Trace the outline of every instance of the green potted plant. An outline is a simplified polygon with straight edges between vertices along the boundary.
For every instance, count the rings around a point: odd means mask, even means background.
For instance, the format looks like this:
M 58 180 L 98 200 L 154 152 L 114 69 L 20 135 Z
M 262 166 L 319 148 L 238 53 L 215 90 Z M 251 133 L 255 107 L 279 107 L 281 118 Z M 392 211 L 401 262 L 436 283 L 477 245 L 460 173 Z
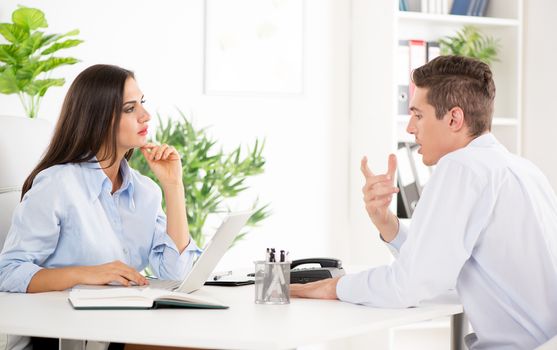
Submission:
M 7 94 L 17 94 L 23 106 L 28 117 L 33 118 L 37 116 L 41 100 L 49 88 L 55 86 L 62 86 L 66 80 L 62 78 L 53 78 L 49 75 L 57 67 L 74 64 L 78 62 L 77 58 L 67 57 L 56 57 L 55 54 L 60 50 L 74 47 L 82 43 L 82 40 L 71 38 L 79 34 L 79 30 L 75 29 L 64 34 L 47 34 L 39 29 L 48 27 L 44 13 L 38 9 L 21 6 L 12 13 L 12 23 L 0 23 L 0 33 L 9 44 L 0 44 L 0 93 Z
M 497 56 L 500 45 L 498 40 L 486 36 L 475 26 L 469 25 L 465 26 L 453 36 L 447 36 L 439 40 L 441 55 L 456 55 L 470 57 L 478 59 L 490 65 L 493 61 L 498 61 Z
M 226 212 L 230 211 L 226 205 L 226 199 L 235 197 L 248 188 L 245 182 L 248 177 L 260 174 L 264 171 L 265 160 L 262 155 L 264 143 L 257 140 L 244 157 L 241 146 L 236 147 L 232 152 L 226 153 L 221 149 L 216 149 L 217 142 L 208 136 L 205 128 L 197 130 L 181 111 L 181 120 L 173 120 L 169 118 L 165 125 L 158 115 L 160 127 L 156 133 L 154 141 L 174 146 L 180 154 L 183 167 L 183 181 L 185 188 L 185 198 L 187 209 L 187 217 L 191 236 L 201 248 L 204 244 L 203 230 L 209 214 Z M 260 205 L 256 199 L 251 205 L 254 213 L 248 221 L 247 226 L 254 226 L 269 216 L 268 204 Z M 139 152 L 135 152 L 130 161 L 131 166 L 157 182 L 156 178 L 149 168 L 144 158 Z M 239 233 L 234 242 L 235 243 L 246 235 L 247 231 Z

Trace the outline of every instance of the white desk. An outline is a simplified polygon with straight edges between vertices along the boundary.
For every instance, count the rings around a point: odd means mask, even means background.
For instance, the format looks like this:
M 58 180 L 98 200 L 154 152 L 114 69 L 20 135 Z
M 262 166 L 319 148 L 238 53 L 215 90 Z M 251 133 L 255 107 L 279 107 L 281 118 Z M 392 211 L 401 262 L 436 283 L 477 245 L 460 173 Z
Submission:
M 129 343 L 226 349 L 289 349 L 367 333 L 373 331 L 435 318 L 461 314 L 463 309 L 456 300 L 448 300 L 418 308 L 406 309 L 377 309 L 335 301 L 292 299 L 290 305 L 273 306 L 253 304 L 253 286 L 238 287 L 206 287 L 195 293 L 215 297 L 231 307 L 226 310 L 164 309 L 158 310 L 85 310 L 77 311 L 72 309 L 67 300 L 67 292 L 55 292 L 36 294 L 20 294 L 0 293 L 0 333 L 71 339 L 83 339 Z

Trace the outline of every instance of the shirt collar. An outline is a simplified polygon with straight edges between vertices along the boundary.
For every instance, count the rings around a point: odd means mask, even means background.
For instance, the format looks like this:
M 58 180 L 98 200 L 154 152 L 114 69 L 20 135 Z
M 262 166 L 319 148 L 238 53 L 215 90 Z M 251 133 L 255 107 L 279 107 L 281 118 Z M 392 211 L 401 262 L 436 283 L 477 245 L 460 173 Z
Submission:
M 89 195 L 90 200 L 93 201 L 97 200 L 103 190 L 110 192 L 111 190 L 111 182 L 102 169 L 95 156 L 88 161 L 79 164 L 80 166 L 85 169 L 84 176 Z M 121 161 L 119 170 L 122 175 L 122 185 L 116 193 L 122 193 L 127 192 L 128 203 L 130 210 L 135 210 L 135 204 L 133 199 L 134 189 L 134 183 L 131 175 L 131 171 L 127 161 L 125 158 Z
M 477 137 L 470 142 L 468 146 L 479 147 L 500 146 L 502 145 L 499 142 L 492 133 L 488 132 Z
M 134 193 L 134 184 L 133 179 L 131 173 L 131 169 L 125 157 L 121 162 L 120 167 L 120 171 L 122 175 L 123 182 L 121 188 L 117 191 L 122 193 L 126 191 L 128 192 L 128 197 L 127 195 L 128 200 L 129 210 L 135 210 L 135 205 L 133 197 Z

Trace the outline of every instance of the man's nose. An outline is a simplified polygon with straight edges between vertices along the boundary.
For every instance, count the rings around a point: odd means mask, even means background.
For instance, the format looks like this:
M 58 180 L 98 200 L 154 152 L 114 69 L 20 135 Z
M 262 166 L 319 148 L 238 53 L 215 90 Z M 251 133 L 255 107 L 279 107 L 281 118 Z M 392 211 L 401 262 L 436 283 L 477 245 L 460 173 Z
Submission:
M 412 116 L 410 116 L 410 118 L 406 128 L 407 133 L 412 134 L 416 133 L 415 132 L 415 127 L 414 125 Z

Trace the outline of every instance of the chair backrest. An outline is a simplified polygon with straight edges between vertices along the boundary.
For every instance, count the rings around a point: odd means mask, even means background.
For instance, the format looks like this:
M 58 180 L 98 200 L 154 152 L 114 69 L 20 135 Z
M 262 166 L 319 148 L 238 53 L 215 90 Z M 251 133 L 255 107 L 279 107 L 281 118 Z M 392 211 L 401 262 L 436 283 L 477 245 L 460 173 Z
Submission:
M 0 116 L 0 251 L 3 246 L 6 236 L 10 227 L 14 208 L 16 207 L 20 200 L 22 184 L 26 178 L 37 164 L 47 147 L 52 135 L 52 126 L 48 121 L 40 119 L 32 119 L 24 117 Z

